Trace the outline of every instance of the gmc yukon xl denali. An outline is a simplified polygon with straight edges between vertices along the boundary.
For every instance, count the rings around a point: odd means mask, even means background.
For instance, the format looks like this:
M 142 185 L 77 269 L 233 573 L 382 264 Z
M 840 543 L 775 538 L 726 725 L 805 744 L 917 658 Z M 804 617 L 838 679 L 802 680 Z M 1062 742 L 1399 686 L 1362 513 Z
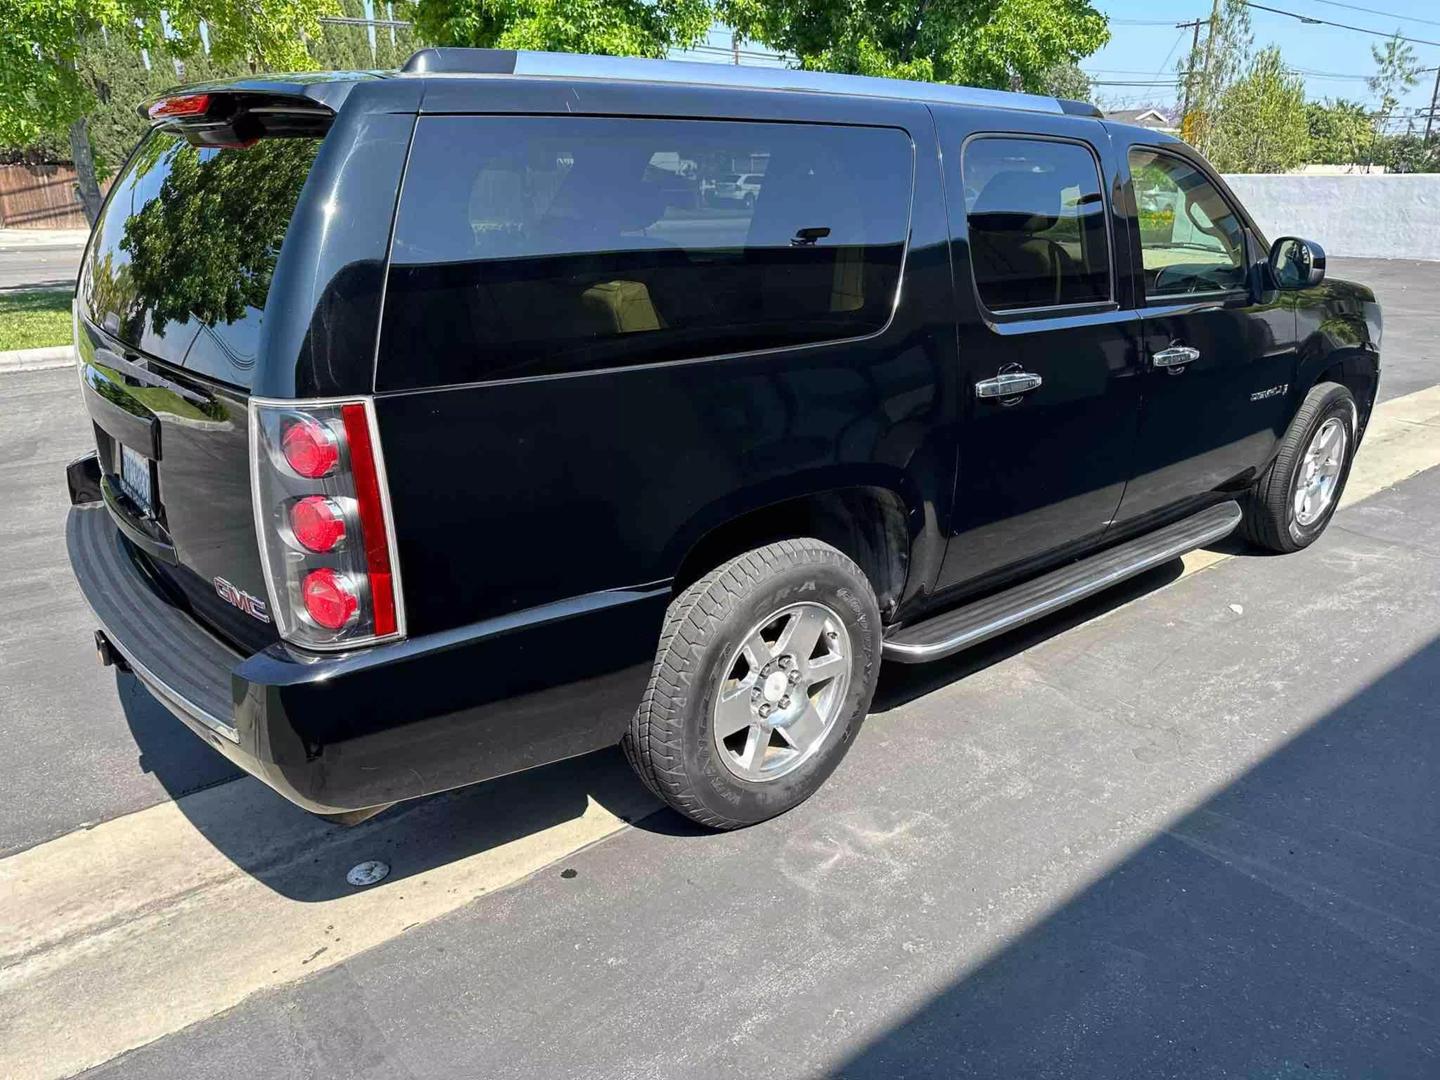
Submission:
M 715 828 L 751 824 L 796 806 L 831 774 L 861 728 L 882 660 L 911 664 L 947 656 L 1233 532 L 1279 553 L 1312 544 L 1333 515 L 1377 392 L 1380 313 L 1368 288 L 1325 278 L 1324 251 L 1304 238 L 1268 240 L 1205 160 L 1173 137 L 1104 120 L 1091 105 L 1019 94 L 813 73 L 506 51 L 422 50 L 399 73 L 278 76 L 184 88 L 148 106 L 153 126 L 114 184 L 89 244 L 74 304 L 78 366 L 97 451 L 69 466 L 68 552 L 97 618 L 100 658 L 128 670 L 206 742 L 300 806 L 351 820 L 390 804 L 620 743 L 646 786 L 678 811 Z M 737 176 L 748 177 L 745 199 L 715 196 Z

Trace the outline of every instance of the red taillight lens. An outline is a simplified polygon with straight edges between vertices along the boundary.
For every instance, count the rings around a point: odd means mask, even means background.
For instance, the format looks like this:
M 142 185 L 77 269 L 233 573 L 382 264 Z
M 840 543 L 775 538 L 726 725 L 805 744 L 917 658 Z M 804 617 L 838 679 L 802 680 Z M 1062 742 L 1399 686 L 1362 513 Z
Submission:
M 382 636 L 397 632 L 397 621 L 389 549 L 379 477 L 365 407 L 360 404 L 344 404 L 341 410 L 349 451 L 362 530 L 374 616 L 375 634 Z
M 293 417 L 286 420 L 281 437 L 281 449 L 287 463 L 299 476 L 310 479 L 324 478 L 333 471 L 339 460 L 338 441 L 334 432 L 325 424 L 308 417 Z
M 154 120 L 202 116 L 207 112 L 210 102 L 210 95 L 205 93 L 165 97 L 149 107 L 147 111 L 150 118 Z
M 292 534 L 301 546 L 312 552 L 323 553 L 331 551 L 344 539 L 346 532 L 345 520 L 340 505 L 331 498 L 316 495 L 303 497 L 290 506 L 290 522 Z
M 354 589 L 344 577 L 330 568 L 320 568 L 310 572 L 303 581 L 301 591 L 306 612 L 318 625 L 328 630 L 339 630 L 345 627 L 355 616 L 359 608 L 359 600 Z

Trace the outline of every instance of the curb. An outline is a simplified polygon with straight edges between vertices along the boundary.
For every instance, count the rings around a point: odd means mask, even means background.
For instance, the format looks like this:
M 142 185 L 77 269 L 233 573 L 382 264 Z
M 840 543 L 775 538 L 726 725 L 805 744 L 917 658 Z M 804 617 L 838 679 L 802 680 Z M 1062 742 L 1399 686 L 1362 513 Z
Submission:
M 69 366 L 74 362 L 74 345 L 57 346 L 0 352 L 0 374 L 51 369 Z

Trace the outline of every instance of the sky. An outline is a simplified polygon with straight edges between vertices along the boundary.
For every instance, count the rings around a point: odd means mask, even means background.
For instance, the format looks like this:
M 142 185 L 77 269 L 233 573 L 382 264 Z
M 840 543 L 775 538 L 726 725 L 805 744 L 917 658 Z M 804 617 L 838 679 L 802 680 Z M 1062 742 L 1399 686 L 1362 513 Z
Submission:
M 1208 0 L 1092 0 L 1097 8 L 1110 17 L 1111 42 L 1080 65 L 1098 84 L 1172 79 L 1163 85 L 1096 85 L 1095 92 L 1111 107 L 1156 103 L 1173 105 L 1177 97 L 1173 77 L 1176 61 L 1186 55 L 1193 30 L 1176 28 L 1178 22 L 1209 17 Z M 1343 97 L 1374 104 L 1364 78 L 1375 71 L 1370 44 L 1383 45 L 1384 38 L 1324 25 L 1307 24 L 1290 17 L 1252 8 L 1250 15 L 1255 49 L 1278 44 L 1285 64 L 1296 71 L 1322 73 L 1305 75 L 1307 98 Z M 1405 36 L 1437 44 L 1411 44 L 1422 66 L 1434 69 L 1440 62 L 1440 3 L 1431 0 L 1293 0 L 1255 0 L 1269 7 L 1388 34 L 1398 30 Z M 1401 110 L 1428 109 L 1436 73 L 1431 69 L 1401 100 Z

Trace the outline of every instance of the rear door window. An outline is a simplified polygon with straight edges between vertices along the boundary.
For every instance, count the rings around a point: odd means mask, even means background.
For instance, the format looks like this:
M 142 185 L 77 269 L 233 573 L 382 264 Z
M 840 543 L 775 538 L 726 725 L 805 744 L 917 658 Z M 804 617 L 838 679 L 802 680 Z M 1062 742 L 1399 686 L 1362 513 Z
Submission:
M 382 388 L 426 386 L 561 373 L 792 346 L 869 335 L 885 327 L 894 309 L 908 229 L 914 155 L 908 134 L 894 129 L 768 123 L 552 117 L 425 117 L 417 127 L 392 246 L 378 380 Z
M 279 252 L 321 141 L 318 137 L 267 137 L 246 148 L 196 147 L 172 132 L 157 129 L 145 138 L 118 179 L 95 233 L 79 288 L 81 310 L 92 322 L 126 344 L 155 357 L 245 388 L 251 384 L 265 307 Z
M 977 292 L 985 306 L 994 312 L 1106 302 L 1111 299 L 1110 251 L 1105 207 L 1097 158 L 1087 146 L 1067 141 L 985 136 L 967 142 L 962 159 L 970 254 Z

